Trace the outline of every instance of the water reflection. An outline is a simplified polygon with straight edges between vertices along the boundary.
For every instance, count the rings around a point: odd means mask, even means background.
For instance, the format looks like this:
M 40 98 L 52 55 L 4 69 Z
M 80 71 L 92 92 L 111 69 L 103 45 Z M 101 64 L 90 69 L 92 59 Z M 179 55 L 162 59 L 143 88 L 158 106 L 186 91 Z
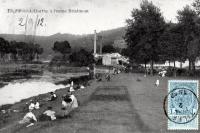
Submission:
M 16 83 L 9 83 L 9 84 L 5 86 L 0 89 L 0 105 L 7 104 L 12 104 L 16 102 L 18 102 L 22 99 L 24 99 L 33 96 L 37 96 L 35 95 L 46 93 L 51 91 L 55 91 L 57 89 L 66 87 L 63 85 L 56 85 L 53 83 L 45 81 L 24 81 L 26 82 Z

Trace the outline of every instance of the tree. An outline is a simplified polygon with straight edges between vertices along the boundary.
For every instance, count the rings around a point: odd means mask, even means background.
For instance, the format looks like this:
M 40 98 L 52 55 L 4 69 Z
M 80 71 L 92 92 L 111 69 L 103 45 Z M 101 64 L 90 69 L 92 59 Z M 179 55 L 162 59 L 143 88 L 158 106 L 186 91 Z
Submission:
M 43 52 L 43 48 L 41 48 L 39 44 L 36 44 L 34 45 L 35 49 L 34 47 L 35 51 L 35 52 L 37 60 L 39 59 L 39 54 L 40 56 Z
M 63 60 L 66 56 L 67 53 L 68 55 L 71 51 L 71 47 L 68 41 L 64 41 L 60 42 L 56 41 L 54 44 L 53 48 L 52 49 L 56 52 L 60 52 L 63 56 Z
M 15 60 L 13 61 L 17 61 L 18 60 L 18 56 L 17 53 L 18 55 L 17 46 L 17 42 L 15 41 L 11 41 L 10 44 L 10 48 L 11 58 Z
M 193 5 L 194 8 L 197 14 L 200 15 L 200 0 L 195 0 L 192 5 Z
M 164 32 L 165 26 L 165 22 L 159 8 L 158 8 L 151 2 L 149 2 L 145 0 L 140 5 L 140 9 L 133 9 L 132 14 L 132 18 L 127 20 L 127 23 L 128 27 L 125 36 L 125 41 L 127 42 L 128 48 L 128 49 L 132 49 L 130 51 L 130 59 L 134 59 L 138 62 L 142 62 L 145 63 L 145 62 L 150 60 L 151 62 L 151 74 L 153 74 L 153 62 L 158 61 L 160 52 L 159 39 L 163 32 Z M 140 54 L 142 57 L 144 58 L 140 58 Z
M 116 52 L 116 49 L 112 46 L 114 45 L 104 45 L 102 49 L 102 52 L 105 53 L 111 53 Z
M 70 61 L 75 63 L 79 66 L 87 66 L 92 64 L 93 62 L 94 64 L 94 59 L 92 53 L 93 52 L 89 52 L 83 49 L 81 49 L 81 50 L 77 52 L 73 52 L 70 56 Z
M 184 40 L 181 27 L 180 28 L 179 24 L 171 23 L 171 22 L 167 24 L 167 28 L 166 28 L 164 33 L 161 36 L 159 42 L 161 46 L 161 50 L 160 59 L 162 61 L 169 61 L 169 67 L 172 60 L 174 63 L 174 76 L 176 76 L 176 70 L 175 61 L 177 61 L 184 62 L 186 59 L 187 58 L 186 54 L 187 48 L 182 44 L 184 44 Z
M 0 56 L 5 62 L 5 59 L 14 59 L 14 61 L 20 60 L 25 61 L 32 61 L 36 56 L 38 60 L 39 56 L 38 55 L 42 54 L 43 50 L 43 48 L 41 48 L 39 44 L 34 44 L 30 43 L 20 42 L 13 41 L 9 42 L 6 40 L 2 38 L 0 38 Z
M 187 48 L 183 46 L 184 40 L 181 27 L 177 24 L 169 23 L 168 26 L 165 31 L 160 38 L 161 50 L 161 60 L 165 61 L 168 60 L 169 62 L 172 61 L 174 62 L 174 68 L 175 66 L 175 61 L 178 60 L 181 62 L 185 61 L 186 59 L 186 53 L 185 55 Z
M 4 61 L 4 56 L 10 52 L 9 50 L 10 46 L 8 41 L 3 38 L 0 38 L 0 57 L 3 58 Z
M 183 8 L 183 10 L 178 11 L 178 17 L 177 15 L 178 21 L 178 23 L 182 29 L 183 34 L 183 38 L 184 42 L 183 44 L 187 49 L 186 54 L 189 61 L 189 70 L 192 70 L 190 69 L 195 68 L 194 64 L 194 60 L 195 62 L 197 56 L 198 56 L 197 52 L 193 53 L 190 52 L 194 52 L 193 47 L 198 48 L 198 47 L 194 45 L 198 45 L 197 41 L 199 38 L 200 32 L 200 28 L 196 20 L 198 20 L 198 16 L 194 10 L 193 10 L 188 6 L 187 6 Z M 192 65 L 193 63 L 193 67 Z
M 187 47 L 188 50 L 187 53 L 188 56 L 190 61 L 190 64 L 189 64 L 193 72 L 195 71 L 195 61 L 197 57 L 200 53 L 199 54 L 200 47 L 199 43 L 200 45 L 200 40 L 197 38 L 196 38 L 192 40 Z

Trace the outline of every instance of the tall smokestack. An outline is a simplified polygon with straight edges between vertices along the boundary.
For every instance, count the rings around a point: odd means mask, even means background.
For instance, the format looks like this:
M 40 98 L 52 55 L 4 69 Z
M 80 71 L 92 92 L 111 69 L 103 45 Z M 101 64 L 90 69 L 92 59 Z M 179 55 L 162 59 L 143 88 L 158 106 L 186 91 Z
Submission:
M 100 49 L 100 56 L 102 53 L 102 46 L 103 36 L 99 36 L 98 39 L 99 37 Z
M 96 34 L 96 30 L 94 30 L 94 56 L 96 53 L 96 38 L 97 38 Z

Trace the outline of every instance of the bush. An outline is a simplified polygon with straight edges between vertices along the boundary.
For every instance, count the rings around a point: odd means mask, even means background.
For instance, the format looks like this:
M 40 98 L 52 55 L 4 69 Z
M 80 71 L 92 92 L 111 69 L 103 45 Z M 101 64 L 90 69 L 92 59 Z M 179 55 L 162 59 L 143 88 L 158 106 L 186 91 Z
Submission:
M 176 76 L 200 76 L 200 70 L 196 70 L 194 73 L 193 71 L 181 68 L 176 68 Z M 174 76 L 174 68 L 173 67 L 169 67 L 168 69 L 167 67 L 167 71 L 166 76 Z
M 200 76 L 200 70 L 196 70 L 195 72 L 195 76 Z
M 166 76 L 170 76 L 169 77 L 174 75 L 174 68 L 173 67 L 169 67 L 165 70 L 167 71 Z
M 66 67 L 69 63 L 69 62 L 67 57 L 63 58 L 64 57 L 57 55 L 59 56 L 54 56 L 51 61 L 50 60 L 49 66 L 60 66 L 65 65 Z
M 76 64 L 76 66 L 88 66 L 94 63 L 94 61 L 92 53 L 87 51 L 83 49 L 81 49 L 81 50 L 77 52 L 73 52 L 69 57 L 70 62 Z
M 79 77 L 74 77 L 70 78 L 69 82 L 70 81 L 71 82 L 72 81 L 76 84 L 80 84 L 87 85 L 87 82 L 92 78 L 89 76 L 81 76 Z
M 129 71 L 133 73 L 145 73 L 145 68 L 142 66 L 136 65 L 138 66 L 133 66 L 129 68 L 126 70 L 124 71 Z
M 187 70 L 185 69 L 180 69 L 182 68 L 176 70 L 177 77 L 178 76 L 183 76 L 187 74 Z

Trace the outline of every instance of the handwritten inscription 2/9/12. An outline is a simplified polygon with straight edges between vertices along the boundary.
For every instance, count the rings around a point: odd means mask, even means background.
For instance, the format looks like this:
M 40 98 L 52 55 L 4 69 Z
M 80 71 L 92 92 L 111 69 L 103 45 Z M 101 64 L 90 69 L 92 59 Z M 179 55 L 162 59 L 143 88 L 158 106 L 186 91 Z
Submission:
M 18 24 L 20 27 L 24 27 L 25 33 L 27 35 L 35 35 L 36 33 L 36 29 L 39 27 L 44 27 L 46 26 L 44 17 L 39 17 L 38 15 L 34 16 L 30 16 L 28 15 L 25 17 L 20 17 L 18 20 Z
M 24 34 L 28 36 L 25 36 L 25 41 L 31 43 L 29 42 L 34 43 L 35 37 L 36 33 L 37 34 L 36 30 L 37 31 L 39 27 L 44 27 L 46 26 L 44 17 L 40 17 L 37 15 L 27 15 L 23 17 L 19 17 L 17 21 L 17 25 L 20 27 L 25 28 L 21 30 L 24 30 Z
M 18 25 L 22 26 L 26 26 L 28 21 L 29 24 L 34 22 L 33 18 L 32 18 L 28 16 L 25 18 L 21 17 L 20 16 Z M 36 25 L 39 26 L 43 26 L 41 27 L 45 26 L 44 23 L 44 18 L 43 17 L 39 18 L 37 16 L 36 20 L 38 21 L 35 21 Z

